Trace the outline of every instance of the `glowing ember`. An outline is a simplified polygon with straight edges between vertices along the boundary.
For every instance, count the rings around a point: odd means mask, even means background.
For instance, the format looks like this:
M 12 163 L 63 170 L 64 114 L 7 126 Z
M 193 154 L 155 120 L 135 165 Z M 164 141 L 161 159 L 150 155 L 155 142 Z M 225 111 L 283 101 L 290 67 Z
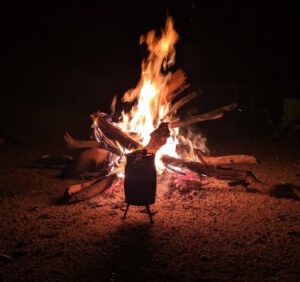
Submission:
M 180 37 L 174 29 L 173 19 L 168 16 L 165 27 L 159 37 L 152 30 L 140 38 L 140 44 L 146 43 L 149 53 L 148 57 L 142 61 L 142 70 L 140 80 L 135 88 L 130 90 L 125 93 L 122 99 L 123 102 L 130 102 L 134 104 L 128 113 L 122 112 L 120 119 L 115 125 L 119 127 L 122 131 L 127 133 L 144 147 L 149 143 L 151 133 L 163 122 L 167 122 L 172 123 L 175 119 L 176 109 L 172 108 L 172 100 L 176 95 L 176 91 L 183 87 L 185 82 L 185 74 L 181 71 L 172 73 L 167 69 L 175 63 L 175 45 Z M 179 128 L 175 127 L 170 127 L 171 135 L 168 139 L 165 145 L 160 148 L 156 153 L 155 164 L 158 172 L 161 172 L 166 168 L 160 160 L 161 154 L 166 154 L 170 156 L 177 157 L 176 147 L 179 143 L 179 139 L 187 145 L 187 151 L 186 155 L 190 159 L 194 159 L 198 160 L 197 156 L 193 151 L 190 138 L 184 137 L 179 135 Z M 110 140 L 106 140 L 107 143 L 119 148 L 124 154 L 132 151 L 123 147 L 117 142 Z M 94 123 L 95 135 L 99 142 L 103 137 L 101 130 L 97 127 L 97 123 Z M 122 164 L 124 158 L 116 158 L 113 163 L 118 166 L 120 171 L 125 167 Z M 113 99 L 112 108 L 113 108 L 117 100 Z M 198 143 L 193 142 L 194 146 Z M 114 167 L 115 171 L 118 168 Z

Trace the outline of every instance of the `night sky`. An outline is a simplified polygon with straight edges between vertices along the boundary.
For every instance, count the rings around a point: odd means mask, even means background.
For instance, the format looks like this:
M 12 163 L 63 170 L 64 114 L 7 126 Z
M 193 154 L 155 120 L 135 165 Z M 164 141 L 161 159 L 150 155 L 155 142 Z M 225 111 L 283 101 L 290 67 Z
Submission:
M 97 5 L 89 5 L 84 2 L 77 4 L 32 3 L 8 4 L 1 9 L 1 33 L 2 43 L 1 62 L 5 75 L 1 77 L 1 126 L 6 127 L 17 122 L 24 112 L 33 112 L 38 108 L 61 108 L 84 115 L 97 110 L 107 110 L 113 95 L 121 95 L 128 89 L 135 86 L 139 78 L 141 58 L 146 54 L 145 47 L 138 45 L 139 36 L 152 29 L 160 30 L 164 25 L 167 12 L 175 19 L 175 26 L 180 36 L 180 40 L 177 44 L 177 58 L 175 68 L 182 68 L 186 73 L 193 87 L 225 85 L 235 85 L 248 90 L 252 100 L 256 101 L 257 107 L 266 106 L 280 114 L 280 101 L 287 91 L 282 91 L 281 84 L 286 84 L 286 80 L 293 81 L 294 77 L 290 70 L 287 54 L 282 51 L 282 44 L 295 49 L 288 39 L 294 33 L 296 17 L 287 14 L 287 7 L 276 1 L 269 5 L 262 6 L 251 1 L 243 3 L 227 1 L 140 1 L 140 3 L 122 4 L 100 1 Z M 206 101 L 213 98 L 208 94 Z

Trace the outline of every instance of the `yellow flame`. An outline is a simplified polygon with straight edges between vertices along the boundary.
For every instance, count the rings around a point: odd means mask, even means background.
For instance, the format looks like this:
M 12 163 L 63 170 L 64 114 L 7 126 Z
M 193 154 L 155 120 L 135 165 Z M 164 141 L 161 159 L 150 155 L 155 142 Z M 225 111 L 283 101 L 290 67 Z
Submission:
M 149 52 L 148 56 L 142 61 L 141 68 L 141 77 L 136 87 L 126 92 L 121 100 L 124 102 L 132 102 L 134 103 L 130 111 L 126 113 L 122 112 L 121 120 L 116 124 L 124 131 L 135 135 L 140 143 L 145 147 L 150 139 L 150 134 L 158 127 L 161 122 L 168 122 L 168 113 L 171 107 L 171 103 L 167 96 L 179 86 L 180 87 L 184 83 L 185 77 L 183 72 L 178 72 L 177 75 L 178 86 L 173 87 L 170 91 L 168 83 L 172 75 L 168 68 L 175 63 L 175 45 L 179 39 L 179 35 L 174 28 L 174 23 L 172 18 L 168 17 L 164 28 L 158 37 L 154 30 L 147 33 L 147 34 L 140 37 L 140 44 L 146 43 Z M 171 128 L 171 135 L 164 146 L 160 148 L 156 154 L 156 158 L 155 162 L 158 172 L 162 172 L 165 168 L 163 164 L 160 160 L 161 154 L 167 154 L 174 157 L 178 157 L 176 150 L 176 146 L 179 142 L 179 128 Z M 118 144 L 116 144 L 123 153 L 128 153 L 129 151 Z M 113 100 L 112 109 L 114 113 L 115 104 L 115 100 Z M 116 170 L 124 167 L 124 161 Z
M 169 73 L 162 73 L 162 67 L 166 72 L 168 67 L 175 63 L 175 43 L 180 39 L 174 28 L 173 18 L 168 17 L 164 28 L 160 37 L 156 36 L 155 32 L 151 31 L 140 38 L 140 44 L 146 43 L 148 48 L 149 54 L 147 58 L 142 61 L 142 69 L 140 81 L 136 88 L 125 93 L 122 100 L 125 102 L 130 102 L 138 100 L 129 113 L 122 113 L 121 121 L 118 124 L 124 131 L 136 133 L 140 141 L 144 146 L 147 145 L 150 139 L 150 135 L 159 125 L 165 118 L 169 110 L 170 104 L 165 97 L 168 95 L 167 82 L 170 77 Z M 166 144 L 157 153 L 156 163 L 158 170 L 163 167 L 159 160 L 160 153 L 167 153 L 170 155 L 174 155 L 176 151 L 176 136 L 179 132 L 175 129 Z

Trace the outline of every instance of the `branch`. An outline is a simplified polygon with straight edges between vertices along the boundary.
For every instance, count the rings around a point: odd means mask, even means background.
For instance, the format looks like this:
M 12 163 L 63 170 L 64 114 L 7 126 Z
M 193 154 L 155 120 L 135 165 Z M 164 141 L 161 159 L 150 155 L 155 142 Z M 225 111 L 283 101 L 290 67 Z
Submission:
M 225 112 L 227 112 L 231 111 L 236 108 L 237 104 L 235 103 L 233 103 L 206 113 L 203 114 L 190 117 L 187 119 L 183 121 L 176 121 L 172 122 L 170 126 L 171 128 L 188 126 L 189 125 L 196 123 L 201 122 L 208 120 L 212 120 L 220 118 L 224 115 Z

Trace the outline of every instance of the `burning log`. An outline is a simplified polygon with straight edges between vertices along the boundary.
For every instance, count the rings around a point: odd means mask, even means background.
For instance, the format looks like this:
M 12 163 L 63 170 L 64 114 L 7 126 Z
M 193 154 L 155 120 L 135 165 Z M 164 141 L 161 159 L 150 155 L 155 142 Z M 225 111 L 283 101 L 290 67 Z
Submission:
M 86 200 L 95 196 L 102 193 L 109 188 L 110 188 L 117 176 L 116 174 L 110 174 L 99 179 L 92 181 L 76 185 L 69 186 L 65 194 L 68 203 L 72 203 Z
M 249 191 L 254 191 L 264 193 L 269 193 L 270 189 L 270 186 L 258 180 L 252 172 L 245 170 L 240 170 L 232 168 L 215 166 L 201 163 L 197 162 L 183 160 L 172 157 L 165 155 L 163 155 L 161 159 L 166 165 L 170 165 L 187 168 L 188 169 L 195 172 L 200 175 L 206 175 L 217 179 L 233 181 L 244 183 Z
M 111 122 L 110 122 L 106 116 L 106 114 L 100 113 L 101 114 L 97 114 L 97 116 L 92 116 L 94 117 L 98 127 L 100 129 L 104 136 L 110 140 L 117 141 L 121 146 L 126 148 L 129 149 L 138 149 L 142 146 L 141 145 L 140 143 L 132 139 L 128 134 L 124 133 L 121 129 L 117 127 Z
M 179 69 L 173 73 L 167 83 L 168 91 L 167 101 L 168 100 L 170 102 L 188 86 L 185 85 L 186 77 L 184 72 L 180 69 Z
M 184 121 L 176 120 L 170 124 L 170 127 L 174 128 L 177 127 L 184 127 L 195 123 L 202 122 L 207 120 L 211 120 L 218 119 L 222 117 L 223 117 L 224 113 L 227 112 L 231 111 L 236 108 L 237 104 L 235 103 L 233 103 L 211 111 L 203 114 L 190 117 Z
M 148 153 L 151 153 L 155 154 L 166 142 L 168 138 L 169 136 L 170 138 L 170 131 L 168 125 L 168 123 L 161 123 L 158 128 L 151 133 L 151 138 L 148 144 L 145 148 L 146 149 Z

